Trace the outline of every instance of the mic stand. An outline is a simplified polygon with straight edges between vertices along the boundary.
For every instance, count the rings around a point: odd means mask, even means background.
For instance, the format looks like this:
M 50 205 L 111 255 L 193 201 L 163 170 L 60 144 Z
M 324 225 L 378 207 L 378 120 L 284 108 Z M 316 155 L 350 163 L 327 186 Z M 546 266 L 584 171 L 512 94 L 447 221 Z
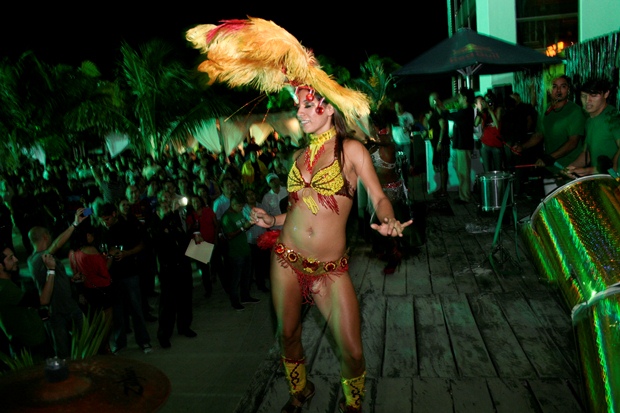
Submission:
M 516 268 L 519 274 L 522 272 L 522 268 L 518 262 L 519 258 L 517 241 L 518 237 L 518 228 L 516 207 L 513 202 L 511 206 L 513 214 L 513 220 L 515 227 L 515 248 L 516 260 L 513 260 L 509 253 L 501 242 L 501 228 L 507 204 L 508 197 L 512 188 L 514 178 L 509 180 L 509 184 L 506 186 L 498 219 L 497 222 L 491 251 L 487 258 L 493 269 L 497 274 L 502 272 L 500 267 L 509 262 Z M 494 258 L 498 254 L 498 259 Z

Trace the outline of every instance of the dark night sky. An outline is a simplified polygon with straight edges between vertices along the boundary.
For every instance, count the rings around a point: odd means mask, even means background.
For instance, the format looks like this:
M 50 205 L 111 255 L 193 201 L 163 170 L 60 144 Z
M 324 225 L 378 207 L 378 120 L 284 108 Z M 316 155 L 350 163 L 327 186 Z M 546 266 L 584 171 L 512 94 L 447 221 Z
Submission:
M 286 8 L 255 1 L 250 4 L 219 1 L 217 6 L 208 7 L 210 2 L 192 3 L 178 3 L 178 8 L 171 7 L 174 3 L 167 3 L 162 7 L 152 3 L 147 6 L 124 6 L 119 2 L 95 3 L 94 8 L 88 11 L 79 7 L 59 6 L 58 2 L 36 7 L 32 2 L 14 2 L 11 13 L 4 11 L 0 17 L 0 57 L 8 56 L 13 59 L 29 49 L 41 60 L 51 64 L 64 63 L 76 65 L 85 60 L 91 60 L 107 75 L 118 65 L 121 41 L 127 41 L 133 48 L 153 38 L 166 39 L 189 53 L 195 53 L 184 39 L 184 32 L 195 25 L 207 23 L 216 24 L 223 19 L 245 18 L 247 15 L 271 20 L 288 31 L 316 54 L 329 56 L 337 64 L 347 67 L 355 77 L 360 65 L 372 54 L 391 58 L 398 64 L 404 65 L 447 37 L 446 4 L 441 0 L 436 2 L 425 2 L 411 10 L 403 5 L 383 3 L 392 7 L 382 9 L 379 2 L 365 9 L 345 9 L 332 3 L 319 1 L 292 3 Z M 431 25 L 431 29 L 424 29 L 423 26 Z

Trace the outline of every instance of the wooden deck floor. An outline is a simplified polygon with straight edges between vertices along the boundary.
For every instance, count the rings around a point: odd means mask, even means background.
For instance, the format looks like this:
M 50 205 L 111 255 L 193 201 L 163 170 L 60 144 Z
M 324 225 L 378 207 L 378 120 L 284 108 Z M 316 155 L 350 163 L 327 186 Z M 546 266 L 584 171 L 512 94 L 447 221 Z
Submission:
M 426 206 L 426 241 L 418 253 L 406 257 L 395 274 L 387 276 L 382 275 L 383 262 L 375 258 L 366 243 L 358 242 L 352 244 L 351 274 L 361 304 L 363 341 L 367 365 L 367 382 L 364 412 L 471 413 L 584 412 L 578 360 L 569 311 L 556 289 L 540 279 L 516 233 L 514 222 L 502 225 L 500 248 L 494 255 L 495 271 L 489 260 L 495 232 L 470 233 L 466 229 L 468 223 L 495 229 L 497 214 L 482 215 L 475 204 L 461 205 L 453 203 L 454 193 L 446 201 L 450 207 L 424 194 L 421 183 L 413 181 L 411 185 L 416 202 Z M 308 412 L 337 413 L 337 402 L 342 397 L 339 382 L 339 365 L 332 337 L 316 308 L 310 308 L 304 317 L 303 338 L 308 364 L 309 377 L 316 385 L 317 393 Z M 287 398 L 287 387 L 278 359 L 278 350 L 274 347 L 238 408 L 237 413 L 278 413 Z M 536 205 L 516 203 L 518 219 L 529 216 Z

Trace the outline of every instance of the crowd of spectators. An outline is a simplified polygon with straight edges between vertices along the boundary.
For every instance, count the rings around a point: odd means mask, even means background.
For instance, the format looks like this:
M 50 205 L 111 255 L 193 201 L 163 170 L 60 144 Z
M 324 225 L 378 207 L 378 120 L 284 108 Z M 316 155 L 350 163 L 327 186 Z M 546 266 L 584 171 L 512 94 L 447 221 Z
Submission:
M 159 321 L 158 337 L 161 347 L 169 348 L 175 317 L 178 333 L 192 338 L 197 335 L 191 328 L 191 309 L 187 309 L 188 291 L 193 285 L 185 280 L 182 288 L 170 281 L 169 274 L 189 268 L 201 272 L 205 298 L 211 296 L 213 284 L 219 281 L 230 296 L 232 308 L 242 312 L 244 305 L 260 301 L 250 295 L 250 290 L 270 291 L 264 273 L 252 274 L 251 279 L 231 280 L 230 274 L 239 245 L 246 243 L 254 248 L 257 235 L 241 228 L 245 223 L 222 221 L 233 200 L 237 219 L 246 209 L 248 193 L 252 204 L 260 203 L 265 195 L 269 200 L 284 174 L 294 148 L 289 139 L 277 139 L 272 135 L 259 146 L 252 139 L 227 156 L 223 153 L 212 153 L 203 147 L 178 154 L 163 155 L 160 159 L 126 150 L 114 158 L 104 154 L 77 156 L 73 159 L 49 160 L 44 164 L 36 159 L 23 157 L 19 169 L 0 171 L 0 242 L 17 255 L 24 254 L 24 261 L 36 253 L 36 246 L 32 241 L 32 228 L 45 228 L 52 238 L 67 231 L 72 225 L 77 235 L 69 235 L 69 242 L 53 254 L 59 261 L 76 252 L 99 253 L 108 261 L 97 265 L 98 273 L 105 274 L 107 268 L 116 297 L 97 303 L 96 308 L 113 309 L 113 325 L 109 342 L 103 344 L 100 352 L 118 352 L 127 345 L 126 333 L 134 329 L 136 342 L 147 353 L 151 351 L 150 339 L 143 323 Z M 209 265 L 193 261 L 183 262 L 183 253 L 192 239 L 198 243 L 206 241 L 215 245 Z M 87 317 L 91 306 L 83 293 L 88 273 L 71 282 L 74 298 Z M 0 351 L 10 354 L 17 344 L 12 346 L 0 316 Z M 36 290 L 31 278 L 22 271 L 21 276 L 14 274 L 13 282 L 23 290 Z M 160 296 L 158 309 L 150 308 L 148 297 Z M 75 212 L 82 209 L 92 215 L 76 221 Z M 72 265 L 70 274 L 89 271 Z M 15 251 L 16 244 L 23 245 L 25 251 Z M 234 240 L 240 231 L 244 241 Z M 177 236 L 165 237 L 172 230 Z

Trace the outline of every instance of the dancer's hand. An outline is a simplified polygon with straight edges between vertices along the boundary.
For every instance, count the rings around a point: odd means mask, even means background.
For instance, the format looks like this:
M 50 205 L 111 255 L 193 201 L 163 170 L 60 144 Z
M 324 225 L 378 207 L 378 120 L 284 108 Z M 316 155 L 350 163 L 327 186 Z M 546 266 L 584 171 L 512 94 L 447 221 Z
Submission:
M 371 228 L 375 230 L 384 236 L 390 236 L 394 237 L 397 236 L 402 237 L 404 228 L 405 228 L 413 223 L 413 220 L 411 219 L 403 223 L 402 223 L 394 218 L 385 218 L 381 224 L 371 224 Z

